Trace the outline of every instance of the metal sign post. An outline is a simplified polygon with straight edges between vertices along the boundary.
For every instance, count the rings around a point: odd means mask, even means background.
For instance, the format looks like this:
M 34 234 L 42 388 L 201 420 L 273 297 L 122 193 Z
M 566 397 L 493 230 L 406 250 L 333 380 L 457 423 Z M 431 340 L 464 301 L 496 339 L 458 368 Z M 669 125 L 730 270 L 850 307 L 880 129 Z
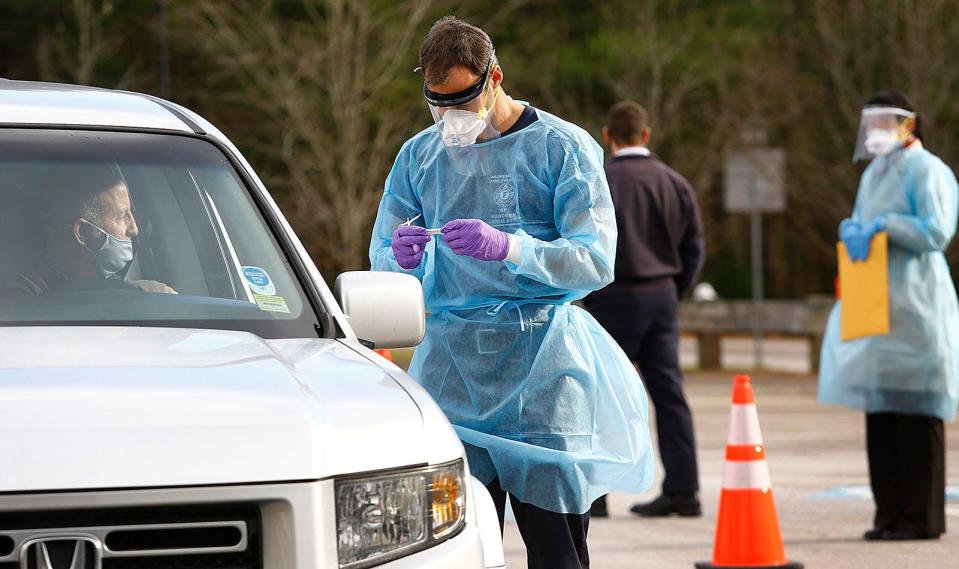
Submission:
M 751 261 L 752 283 L 753 315 L 754 341 L 754 361 L 757 369 L 764 367 L 764 363 L 762 342 L 764 334 L 762 311 L 762 304 L 764 293 L 763 251 L 762 232 L 762 213 L 758 207 L 754 207 L 751 211 Z M 753 189 L 756 185 L 751 181 L 750 185 Z
M 764 356 L 762 346 L 764 331 L 762 312 L 764 293 L 762 214 L 768 212 L 782 212 L 785 208 L 784 179 L 785 153 L 782 149 L 756 148 L 731 154 L 725 163 L 725 210 L 731 213 L 749 213 L 751 221 L 751 260 L 755 367 L 760 368 L 764 367 Z

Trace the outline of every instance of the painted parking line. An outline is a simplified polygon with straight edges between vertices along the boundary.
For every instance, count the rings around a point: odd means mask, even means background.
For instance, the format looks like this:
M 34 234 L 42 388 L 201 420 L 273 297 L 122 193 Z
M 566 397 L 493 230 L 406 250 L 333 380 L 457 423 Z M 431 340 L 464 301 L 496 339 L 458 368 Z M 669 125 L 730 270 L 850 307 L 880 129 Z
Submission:
M 871 488 L 867 485 L 837 485 L 822 491 L 810 494 L 809 498 L 815 500 L 843 500 L 847 499 L 862 500 L 872 500 L 872 495 Z M 959 501 L 959 486 L 950 486 L 946 488 L 946 495 L 945 497 L 947 501 Z M 951 506 L 947 508 L 947 514 L 959 516 L 959 507 L 955 506 Z

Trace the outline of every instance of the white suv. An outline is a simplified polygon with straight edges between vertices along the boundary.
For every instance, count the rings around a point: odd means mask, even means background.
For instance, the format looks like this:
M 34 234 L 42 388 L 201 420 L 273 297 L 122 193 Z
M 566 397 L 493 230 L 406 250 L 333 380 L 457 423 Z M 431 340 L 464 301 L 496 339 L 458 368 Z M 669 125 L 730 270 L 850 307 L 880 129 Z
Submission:
M 190 110 L 146 95 L 62 85 L 0 80 L 0 442 L 0 569 L 150 569 L 485 568 L 504 566 L 498 518 L 486 488 L 470 477 L 461 445 L 439 408 L 412 379 L 368 348 L 414 345 L 423 335 L 423 298 L 419 283 L 408 275 L 357 272 L 340 276 L 334 296 L 250 165 L 217 129 Z M 112 249 L 114 241 L 135 251 L 131 262 Z M 101 228 L 124 222 L 129 239 Z M 105 203 L 102 180 L 121 198 Z M 86 238 L 102 230 L 103 245 L 91 248 Z

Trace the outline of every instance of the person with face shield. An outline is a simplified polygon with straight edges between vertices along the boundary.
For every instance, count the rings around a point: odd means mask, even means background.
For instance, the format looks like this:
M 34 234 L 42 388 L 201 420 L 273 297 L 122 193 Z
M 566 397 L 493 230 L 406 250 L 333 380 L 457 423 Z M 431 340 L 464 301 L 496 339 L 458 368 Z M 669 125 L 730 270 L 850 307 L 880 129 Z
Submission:
M 134 240 L 139 233 L 127 187 L 121 176 L 106 166 L 75 171 L 68 168 L 51 174 L 42 209 L 45 213 L 46 257 L 44 269 L 37 274 L 19 274 L 16 279 L 5 284 L 6 292 L 13 294 L 39 295 L 52 292 L 117 288 L 137 289 L 148 292 L 176 293 L 171 287 L 158 281 L 142 280 L 123 281 L 121 277 L 134 258 Z
M 420 62 L 425 77 L 424 94 L 435 124 L 405 142 L 388 177 L 374 227 L 370 251 L 372 270 L 409 272 L 422 280 L 428 311 L 426 337 L 415 353 L 409 372 L 440 404 L 465 446 L 471 472 L 491 490 L 502 521 L 508 497 L 525 543 L 530 568 L 588 568 L 588 509 L 594 499 L 613 490 L 642 493 L 653 481 L 654 465 L 648 429 L 647 401 L 643 386 L 627 356 L 589 314 L 571 303 L 612 282 L 617 234 L 612 202 L 604 173 L 603 150 L 585 131 L 555 116 L 509 98 L 502 86 L 504 74 L 487 33 L 452 16 L 436 22 L 421 45 Z
M 844 406 L 865 411 L 869 470 L 876 508 L 874 526 L 863 535 L 868 540 L 936 539 L 945 531 L 945 454 L 943 421 L 954 421 L 959 403 L 959 310 L 957 298 L 944 253 L 955 232 L 959 207 L 959 189 L 952 169 L 923 147 L 920 119 L 905 96 L 898 92 L 879 92 L 864 107 L 854 160 L 871 160 L 862 175 L 852 216 L 840 222 L 839 235 L 853 263 L 869 258 L 871 237 L 884 230 L 888 237 L 888 264 L 890 333 L 845 341 L 840 340 L 841 298 L 829 316 L 824 339 L 819 376 L 819 401 Z

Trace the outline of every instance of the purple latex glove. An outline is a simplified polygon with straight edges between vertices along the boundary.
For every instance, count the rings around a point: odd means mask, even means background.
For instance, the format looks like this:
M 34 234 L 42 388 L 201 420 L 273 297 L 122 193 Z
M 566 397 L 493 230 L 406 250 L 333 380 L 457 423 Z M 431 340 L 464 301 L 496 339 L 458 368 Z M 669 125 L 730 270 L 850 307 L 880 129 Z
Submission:
M 424 253 L 426 244 L 431 240 L 431 236 L 429 235 L 424 227 L 402 225 L 396 229 L 393 234 L 391 243 L 391 247 L 398 263 L 403 269 L 409 270 L 417 268 L 420 264 Z
M 442 231 L 443 239 L 455 253 L 486 261 L 501 261 L 506 258 L 509 251 L 509 239 L 508 234 L 496 229 L 479 219 L 457 219 L 449 222 L 443 226 Z

